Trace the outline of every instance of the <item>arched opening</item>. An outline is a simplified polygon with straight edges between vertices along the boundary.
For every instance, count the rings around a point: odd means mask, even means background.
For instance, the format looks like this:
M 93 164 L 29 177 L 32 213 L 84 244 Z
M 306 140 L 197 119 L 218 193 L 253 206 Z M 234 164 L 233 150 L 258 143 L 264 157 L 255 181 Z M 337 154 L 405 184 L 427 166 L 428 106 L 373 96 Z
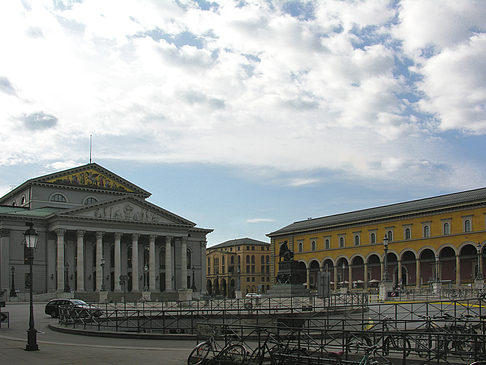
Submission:
M 398 260 L 396 254 L 392 252 L 388 252 L 387 255 L 387 268 L 386 268 L 388 280 L 393 281 L 394 286 L 395 284 L 396 286 L 398 282 L 397 278 L 398 276 L 397 272 L 398 264 Z
M 421 285 L 423 284 L 432 282 L 434 279 L 435 256 L 435 253 L 430 249 L 426 249 L 421 252 L 420 257 L 420 271 L 421 275 L 420 276 L 419 281 Z
M 207 292 L 209 296 L 213 295 L 213 286 L 211 280 L 207 280 L 206 287 Z
M 309 266 L 309 272 L 310 270 L 309 277 L 310 282 L 308 286 L 311 289 L 316 289 L 317 287 L 317 282 L 320 269 L 319 266 L 319 262 L 315 260 L 312 260 Z
M 357 256 L 352 259 L 352 284 L 353 288 L 363 288 L 364 286 L 364 261 L 362 257 L 358 256 Z
M 307 280 L 306 276 L 307 269 L 306 271 L 306 266 L 304 262 L 299 262 L 297 272 L 297 276 L 296 283 L 301 284 L 307 283 L 306 282 Z
M 439 254 L 439 263 L 438 267 L 439 271 L 439 276 L 442 281 L 446 281 L 450 283 L 455 282 L 456 276 L 456 267 L 455 252 L 453 248 L 449 247 L 444 247 Z
M 349 268 L 348 270 L 349 265 L 348 260 L 345 258 L 341 258 L 337 261 L 338 281 L 339 287 L 342 288 L 347 287 L 349 284 Z
M 414 252 L 410 251 L 406 251 L 402 256 L 402 287 L 408 285 L 416 285 L 416 257 Z
M 378 287 L 378 285 L 381 280 L 381 261 L 378 255 L 377 254 L 373 254 L 368 257 L 367 261 L 368 273 L 367 271 L 368 276 L 367 280 L 370 287 Z
M 466 244 L 460 251 L 460 273 L 461 283 L 472 283 L 477 273 L 477 251 L 476 247 L 472 244 Z

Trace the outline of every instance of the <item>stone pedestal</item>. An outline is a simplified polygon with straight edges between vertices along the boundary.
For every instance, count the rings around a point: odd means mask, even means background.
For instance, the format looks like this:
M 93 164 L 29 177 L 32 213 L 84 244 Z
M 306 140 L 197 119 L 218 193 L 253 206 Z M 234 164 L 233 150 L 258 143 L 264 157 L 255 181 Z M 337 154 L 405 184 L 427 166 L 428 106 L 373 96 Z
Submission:
M 106 303 L 108 300 L 108 291 L 100 291 L 99 294 L 99 303 Z
M 310 291 L 301 284 L 277 284 L 268 290 L 266 296 L 269 297 L 306 297 L 310 296 Z
M 237 299 L 241 299 L 242 297 L 242 291 L 240 290 L 235 290 L 235 298 Z
M 484 285 L 484 280 L 482 279 L 475 279 L 474 282 L 474 289 L 479 290 L 484 290 L 485 284 Z
M 345 286 L 344 286 L 340 288 L 339 291 L 341 294 L 347 294 L 348 292 L 348 288 Z
M 142 300 L 147 301 L 151 301 L 151 292 L 149 291 L 143 291 L 142 294 Z
M 388 293 L 392 292 L 393 290 L 393 282 L 389 281 L 382 281 L 379 285 L 379 298 L 378 296 L 379 301 L 384 301 L 389 299 Z
M 192 289 L 179 289 L 178 292 L 178 300 L 181 301 L 188 301 L 192 300 Z
M 432 285 L 432 290 L 433 294 L 439 296 L 441 292 L 442 283 L 440 282 L 433 282 Z

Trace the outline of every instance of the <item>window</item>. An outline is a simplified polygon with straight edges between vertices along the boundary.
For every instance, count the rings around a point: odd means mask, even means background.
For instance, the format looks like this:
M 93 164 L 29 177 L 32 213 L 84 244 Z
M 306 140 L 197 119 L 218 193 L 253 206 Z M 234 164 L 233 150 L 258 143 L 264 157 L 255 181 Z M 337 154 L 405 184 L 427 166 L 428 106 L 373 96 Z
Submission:
M 314 240 L 312 240 L 311 245 L 311 249 L 312 251 L 316 251 L 316 241 Z
M 465 221 L 464 219 L 464 232 L 471 232 L 472 230 L 471 225 L 471 221 L 470 219 L 466 219 Z
M 26 200 L 25 196 L 22 196 L 21 201 L 21 205 L 24 205 L 26 201 Z
M 304 243 L 300 242 L 298 244 L 298 252 L 303 252 L 303 244 Z
M 410 240 L 411 238 L 411 229 L 409 228 L 405 228 L 405 240 Z
M 84 205 L 91 205 L 96 203 L 99 201 L 96 198 L 92 197 L 87 197 L 84 201 Z
M 327 238 L 325 240 L 325 247 L 326 249 L 330 249 L 330 240 L 331 239 Z
M 443 234 L 446 235 L 450 235 L 450 224 L 447 222 L 446 221 L 443 225 Z
M 376 244 L 376 235 L 373 231 L 370 235 L 370 243 L 372 244 Z
M 339 246 L 340 248 L 344 248 L 345 246 L 345 242 L 344 237 L 339 237 Z
M 207 266 L 208 268 L 207 267 L 208 275 L 209 275 L 211 271 L 210 269 L 211 267 L 210 260 L 209 256 L 207 260 L 208 260 Z
M 388 241 L 391 242 L 393 241 L 393 233 L 390 229 L 387 233 Z
M 50 197 L 50 201 L 57 202 L 67 202 L 67 200 L 64 195 L 63 195 L 59 193 L 55 193 Z
M 255 246 L 251 246 L 251 250 L 255 251 L 253 250 L 255 250 Z
M 355 246 L 359 246 L 360 244 L 360 237 L 359 235 L 355 235 L 354 238 L 354 244 Z
M 423 237 L 430 237 L 430 229 L 429 225 L 424 225 L 423 230 Z

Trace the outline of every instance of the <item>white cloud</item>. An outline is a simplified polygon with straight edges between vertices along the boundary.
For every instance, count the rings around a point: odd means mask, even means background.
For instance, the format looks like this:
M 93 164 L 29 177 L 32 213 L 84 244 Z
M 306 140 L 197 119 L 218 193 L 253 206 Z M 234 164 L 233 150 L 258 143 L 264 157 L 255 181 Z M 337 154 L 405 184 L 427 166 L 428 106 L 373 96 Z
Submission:
M 246 222 L 249 223 L 253 224 L 256 223 L 264 223 L 273 222 L 277 221 L 275 219 L 267 218 L 250 218 L 252 219 L 247 219 Z
M 98 157 L 169 162 L 196 162 L 247 166 L 286 172 L 317 170 L 333 171 L 345 176 L 372 178 L 380 177 L 383 169 L 397 174 L 406 166 L 413 166 L 413 177 L 420 180 L 421 172 L 432 170 L 441 175 L 440 139 L 428 144 L 429 135 L 439 132 L 436 127 L 485 133 L 484 59 L 485 45 L 483 23 L 485 5 L 479 1 L 445 2 L 439 8 L 434 1 L 403 1 L 394 9 L 394 1 L 314 1 L 314 18 L 304 21 L 281 10 L 282 3 L 253 0 L 240 7 L 233 2 L 220 1 L 217 11 L 203 11 L 190 1 L 181 6 L 174 1 L 86 1 L 57 9 L 50 1 L 31 1 L 29 11 L 19 2 L 2 2 L 0 6 L 0 39 L 5 55 L 0 60 L 1 77 L 15 87 L 15 93 L 0 92 L 0 119 L 5 138 L 0 147 L 0 165 L 31 161 L 76 161 L 85 153 L 89 134 L 94 133 Z M 49 128 L 28 133 L 21 124 L 22 117 L 41 113 L 58 121 Z M 280 179 L 298 186 L 318 183 L 322 178 Z M 420 82 L 409 79 L 397 61 L 407 61 Z M 451 171 L 455 161 L 448 159 L 446 170 Z

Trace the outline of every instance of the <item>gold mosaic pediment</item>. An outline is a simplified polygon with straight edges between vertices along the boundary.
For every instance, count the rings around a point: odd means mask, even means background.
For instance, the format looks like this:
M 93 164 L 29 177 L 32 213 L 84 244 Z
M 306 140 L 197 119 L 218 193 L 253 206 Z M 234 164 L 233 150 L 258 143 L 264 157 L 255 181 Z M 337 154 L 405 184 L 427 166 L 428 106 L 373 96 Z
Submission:
M 133 192 L 133 190 L 128 188 L 103 174 L 96 170 L 92 169 L 82 171 L 58 177 L 45 181 L 49 183 L 73 186 L 95 188 L 103 189 L 108 190 L 113 190 L 125 192 Z

